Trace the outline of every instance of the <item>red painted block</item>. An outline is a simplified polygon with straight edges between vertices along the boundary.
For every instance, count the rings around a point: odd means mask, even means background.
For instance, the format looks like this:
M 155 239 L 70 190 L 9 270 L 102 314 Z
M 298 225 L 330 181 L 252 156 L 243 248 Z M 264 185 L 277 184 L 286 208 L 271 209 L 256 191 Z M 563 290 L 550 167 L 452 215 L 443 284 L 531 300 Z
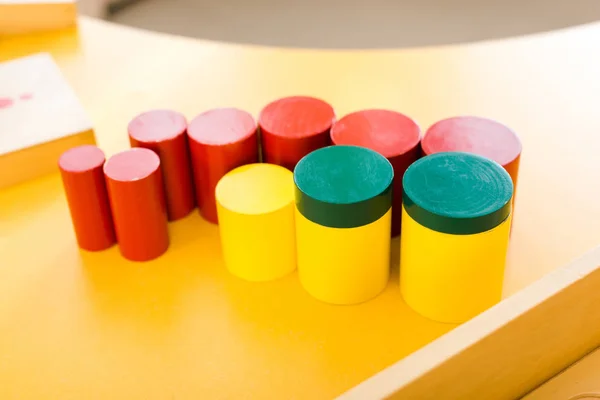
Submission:
M 101 149 L 92 145 L 85 145 L 70 149 L 63 153 L 59 159 L 59 167 L 77 241 L 80 248 L 90 251 L 100 251 L 112 246 L 116 241 L 104 175 L 102 169 L 105 162 L 105 156 Z
M 337 145 L 352 145 L 365 147 L 378 152 L 389 160 L 394 170 L 394 178 L 392 204 L 392 221 L 391 236 L 400 235 L 401 227 L 402 193 L 402 178 L 407 168 L 421 156 L 421 150 L 420 146 L 421 134 L 420 128 L 414 120 L 400 113 L 388 110 L 370 109 L 352 113 L 344 117 L 335 123 L 331 131 L 332 142 Z
M 104 169 L 117 237 L 122 255 L 126 258 L 133 261 L 145 261 L 153 259 L 161 255 L 167 250 L 169 243 L 167 224 L 167 214 L 162 177 L 159 158 L 153 151 L 142 148 L 135 148 L 114 155 L 104 164 Z
M 233 108 L 221 108 L 204 112 L 192 120 L 188 128 L 188 132 L 196 191 L 196 196 L 201 214 L 205 219 L 213 223 L 218 223 L 215 195 L 215 189 L 218 182 L 226 173 L 235 168 L 243 165 L 258 162 L 258 149 L 257 126 L 253 117 L 247 112 Z
M 155 152 L 160 159 L 162 174 L 164 181 L 168 218 L 172 221 L 185 217 L 195 208 L 194 190 L 186 131 L 187 127 L 187 122 L 184 116 L 174 111 L 166 110 L 152 110 L 139 115 L 129 123 L 128 130 L 131 146 L 146 148 Z
M 503 166 L 510 175 L 514 186 L 514 194 L 516 190 L 522 144 L 515 132 L 501 123 L 485 118 L 470 116 L 462 116 L 441 120 L 430 127 L 424 137 L 422 143 L 423 152 L 427 155 L 442 152 L 455 151 L 468 152 L 483 156 L 493 160 Z
M 267 105 L 259 115 L 259 122 L 262 146 L 262 156 L 264 162 L 283 166 L 293 171 L 296 164 L 302 157 L 317 149 L 330 145 L 330 129 L 336 117 L 332 106 L 321 100 L 315 98 L 302 96 L 296 96 L 279 99 Z

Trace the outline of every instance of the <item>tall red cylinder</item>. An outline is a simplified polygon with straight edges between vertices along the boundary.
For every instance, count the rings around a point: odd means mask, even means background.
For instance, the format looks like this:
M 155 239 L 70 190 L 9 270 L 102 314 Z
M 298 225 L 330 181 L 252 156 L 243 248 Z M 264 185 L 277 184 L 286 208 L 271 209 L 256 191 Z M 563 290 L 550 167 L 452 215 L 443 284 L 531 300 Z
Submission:
M 515 199 L 522 146 L 520 139 L 512 129 L 496 121 L 486 118 L 471 116 L 461 116 L 441 120 L 430 127 L 425 134 L 422 142 L 423 152 L 427 155 L 442 152 L 457 151 L 473 153 L 493 160 L 505 168 L 511 177 L 514 187 L 513 204 Z
M 167 250 L 169 243 L 167 223 L 167 215 L 162 177 L 159 158 L 153 151 L 142 148 L 135 148 L 114 155 L 105 163 L 104 168 L 110 202 L 113 213 L 115 228 L 121 252 L 124 257 L 133 261 L 145 261 L 153 259 L 161 255 Z
M 153 151 L 159 156 L 164 183 L 168 216 L 169 220 L 173 221 L 184 217 L 190 213 L 195 206 L 194 189 L 193 185 L 189 152 L 186 133 L 187 121 L 182 114 L 169 110 L 153 110 L 140 114 L 129 123 L 128 130 L 131 146 L 147 148 Z
M 100 251 L 112 246 L 116 240 L 105 180 L 102 168 L 105 162 L 105 156 L 101 149 L 92 145 L 84 145 L 67 150 L 61 156 L 58 163 L 76 237 L 79 247 L 89 251 Z
M 264 162 L 283 166 L 293 171 L 294 167 L 301 158 L 313 151 L 331 144 L 330 135 L 330 130 L 335 118 L 335 113 L 331 105 L 322 100 L 304 96 L 295 96 L 279 99 L 269 104 L 261 111 L 258 121 L 260 129 L 262 148 L 262 157 Z
M 207 111 L 199 115 L 190 122 L 188 132 L 194 176 L 197 200 L 201 215 L 207 220 L 213 223 L 218 223 L 215 195 L 215 189 L 218 182 L 227 172 L 239 166 L 258 162 L 258 143 L 256 122 L 250 114 L 242 110 L 231 108 L 221 108 Z
M 421 138 L 421 129 L 413 119 L 395 111 L 379 109 L 371 109 L 358 111 L 345 116 L 334 124 L 331 131 L 332 142 L 337 145 L 352 145 L 365 147 L 378 152 L 389 160 L 394 170 L 394 177 L 392 203 L 392 218 L 391 235 L 396 236 L 400 234 L 401 228 L 402 202 L 402 178 L 407 168 L 421 156 L 420 142 Z

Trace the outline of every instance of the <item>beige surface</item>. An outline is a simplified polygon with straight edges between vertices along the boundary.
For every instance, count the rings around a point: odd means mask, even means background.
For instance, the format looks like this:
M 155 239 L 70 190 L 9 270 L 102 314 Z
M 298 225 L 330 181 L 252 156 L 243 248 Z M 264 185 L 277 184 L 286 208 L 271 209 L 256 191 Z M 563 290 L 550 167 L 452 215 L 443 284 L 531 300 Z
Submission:
M 381 296 L 355 307 L 335 307 L 316 301 L 301 288 L 296 275 L 262 285 L 246 283 L 228 274 L 222 262 L 217 228 L 201 219 L 197 213 L 170 225 L 171 247 L 165 256 L 150 263 L 132 264 L 121 258 L 116 247 L 96 255 L 78 251 L 58 175 L 54 175 L 0 191 L 0 350 L 0 386 L 0 398 L 166 399 L 229 398 L 332 398 L 441 336 L 454 326 L 435 323 L 417 315 L 402 302 L 397 283 L 397 240 L 394 245 L 392 278 Z M 109 155 L 128 147 L 126 125 L 135 114 L 153 107 L 171 107 L 190 117 L 216 106 L 237 106 L 256 115 L 267 102 L 284 95 L 309 94 L 332 102 L 339 116 L 365 107 L 386 107 L 405 112 L 425 127 L 439 119 L 458 114 L 474 114 L 498 119 L 518 132 L 524 143 L 512 240 L 506 274 L 505 295 L 510 295 L 570 262 L 600 242 L 599 163 L 600 101 L 600 25 L 523 39 L 473 45 L 403 50 L 366 52 L 297 50 L 231 45 L 155 34 L 83 19 L 80 35 L 48 35 L 2 40 L 0 60 L 47 48 L 56 56 L 59 65 L 93 120 L 99 144 Z
M 595 0 L 351 0 L 141 0 L 113 17 L 115 22 L 152 30 L 208 39 L 282 46 L 341 48 L 393 48 L 467 42 L 539 32 L 600 20 L 600 2 Z
M 522 399 L 523 400 L 568 400 L 572 399 L 585 400 L 600 399 L 600 349 L 583 358 L 566 370 L 541 386 Z M 590 325 L 586 325 L 580 330 L 584 333 L 596 327 Z

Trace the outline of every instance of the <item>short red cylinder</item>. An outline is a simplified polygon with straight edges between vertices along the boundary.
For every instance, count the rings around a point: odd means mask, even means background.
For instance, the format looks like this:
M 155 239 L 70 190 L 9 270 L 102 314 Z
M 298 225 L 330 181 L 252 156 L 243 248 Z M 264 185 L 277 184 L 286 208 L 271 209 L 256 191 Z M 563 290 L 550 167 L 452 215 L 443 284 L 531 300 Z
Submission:
M 197 200 L 201 215 L 210 222 L 218 223 L 215 195 L 215 189 L 218 182 L 226 173 L 235 168 L 243 165 L 258 162 L 258 143 L 256 122 L 250 114 L 242 110 L 231 108 L 221 108 L 207 111 L 199 115 L 190 122 L 188 132 L 194 176 Z
M 397 236 L 401 233 L 402 197 L 402 178 L 407 168 L 421 156 L 421 150 L 420 146 L 421 132 L 420 128 L 414 120 L 398 112 L 380 109 L 372 109 L 358 111 L 345 116 L 334 124 L 331 131 L 331 138 L 334 145 L 352 145 L 365 147 L 378 152 L 389 160 L 394 170 L 394 176 L 392 204 L 392 219 L 391 236 Z
M 105 163 L 104 168 L 110 202 L 113 214 L 114 223 L 121 253 L 126 258 L 133 261 L 145 261 L 153 259 L 164 253 L 167 249 L 169 244 L 165 198 L 159 157 L 152 151 L 144 148 L 135 148 L 114 155 Z
M 458 151 L 472 153 L 492 159 L 504 167 L 511 177 L 514 186 L 513 203 L 515 198 L 522 144 L 515 132 L 503 124 L 490 119 L 472 116 L 461 116 L 441 120 L 430 127 L 424 136 L 422 143 L 423 153 L 427 155 L 441 152 Z
M 296 96 L 283 98 L 270 103 L 261 111 L 258 121 L 260 130 L 262 149 L 262 157 L 264 162 L 283 166 L 293 171 L 294 167 L 301 158 L 313 151 L 331 144 L 330 135 L 330 130 L 335 118 L 335 113 L 331 105 L 319 99 L 303 96 Z
M 164 183 L 168 217 L 172 221 L 182 218 L 189 214 L 195 207 L 194 191 L 186 130 L 188 123 L 182 114 L 169 110 L 153 110 L 141 114 L 134 118 L 128 125 L 128 130 L 131 146 L 146 148 L 153 151 L 159 156 Z
M 105 156 L 101 149 L 92 145 L 84 145 L 67 150 L 61 156 L 58 163 L 76 237 L 79 247 L 89 251 L 99 251 L 108 248 L 114 244 L 116 240 L 105 180 L 102 168 L 105 162 Z

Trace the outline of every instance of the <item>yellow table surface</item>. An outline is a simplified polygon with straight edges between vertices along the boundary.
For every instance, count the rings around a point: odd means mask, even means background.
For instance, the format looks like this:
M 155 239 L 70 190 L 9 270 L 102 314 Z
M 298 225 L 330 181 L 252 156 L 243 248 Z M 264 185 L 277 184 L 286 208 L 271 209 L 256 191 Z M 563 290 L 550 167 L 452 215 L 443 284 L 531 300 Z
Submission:
M 300 288 L 296 273 L 274 283 L 246 283 L 228 274 L 221 260 L 217 227 L 204 222 L 197 213 L 170 226 L 172 245 L 166 255 L 150 263 L 131 263 L 120 257 L 117 247 L 97 254 L 78 251 L 58 174 L 0 192 L 0 399 L 195 399 L 204 398 L 317 399 L 333 397 L 450 330 L 454 326 L 430 322 L 409 309 L 401 300 L 397 280 L 398 241 L 393 241 L 396 268 L 384 294 L 359 306 L 331 306 L 313 299 Z M 240 46 L 155 34 L 83 18 L 77 37 L 74 32 L 0 39 L 0 59 L 4 60 L 36 51 L 51 50 L 94 122 L 99 145 L 110 155 L 128 146 L 126 124 L 136 113 L 155 107 L 170 107 L 190 117 L 213 106 L 236 106 L 257 114 L 263 105 L 277 97 L 295 94 L 317 95 L 332 103 L 340 116 L 365 107 L 392 107 L 415 118 L 424 129 L 436 120 L 459 114 L 474 114 L 498 119 L 518 132 L 524 144 L 511 248 L 506 275 L 505 295 L 513 293 L 600 243 L 600 24 L 518 39 L 438 48 L 365 51 L 326 51 Z

